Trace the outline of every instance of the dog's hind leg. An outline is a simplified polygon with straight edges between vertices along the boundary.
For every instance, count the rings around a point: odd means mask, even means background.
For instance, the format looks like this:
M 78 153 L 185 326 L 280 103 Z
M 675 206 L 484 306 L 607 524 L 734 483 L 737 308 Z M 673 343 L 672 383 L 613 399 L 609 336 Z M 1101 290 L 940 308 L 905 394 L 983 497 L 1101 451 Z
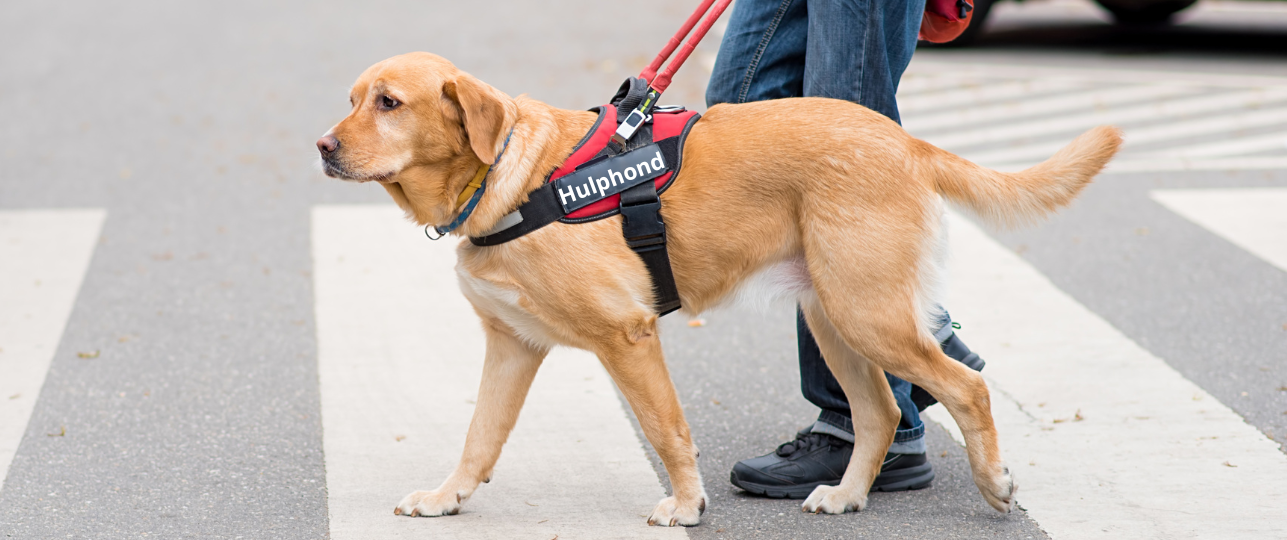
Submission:
M 458 513 L 464 500 L 470 497 L 479 484 L 488 481 L 502 448 L 515 424 L 529 388 L 548 350 L 535 347 L 515 336 L 513 330 L 498 320 L 485 318 L 483 324 L 486 336 L 486 353 L 477 404 L 468 432 L 461 460 L 455 469 L 439 487 L 431 491 L 416 491 L 405 497 L 394 510 L 395 515 L 434 517 Z
M 881 370 L 846 344 L 821 308 L 816 298 L 804 300 L 801 305 L 810 329 L 818 343 L 828 367 L 841 385 L 850 404 L 855 435 L 854 450 L 839 486 L 818 486 L 802 504 L 805 512 L 837 514 L 865 508 L 868 490 L 879 473 L 886 452 L 893 440 L 900 414 L 886 379 Z
M 605 367 L 629 402 L 645 434 L 664 464 L 671 481 L 672 495 L 661 500 L 647 520 L 650 525 L 671 526 L 693 526 L 698 524 L 707 500 L 697 466 L 697 453 L 675 389 L 666 367 L 656 326 L 657 317 L 653 314 L 641 315 L 614 339 L 601 345 L 605 349 L 597 351 Z
M 989 389 L 980 374 L 945 355 L 933 340 L 920 339 L 906 344 L 902 351 L 890 354 L 882 367 L 888 372 L 923 388 L 942 402 L 960 427 L 966 443 L 966 448 L 976 486 L 987 502 L 1000 512 L 1008 512 L 1012 509 L 1017 486 L 1010 472 L 1001 459 L 996 430 L 991 411 Z
M 921 329 L 915 300 L 909 292 L 913 288 L 892 283 L 881 287 L 860 287 L 855 284 L 873 282 L 854 275 L 843 276 L 813 276 L 826 313 L 846 343 L 887 372 L 922 387 L 942 402 L 961 428 L 976 485 L 987 502 L 999 511 L 1008 512 L 1013 504 L 1016 487 L 1008 468 L 1002 463 L 993 419 L 991 414 L 989 391 L 980 374 L 946 356 L 926 329 Z
M 856 202 L 836 194 L 812 196 L 804 202 L 801 241 L 817 301 L 843 341 L 882 370 L 923 388 L 945 405 L 962 430 L 976 486 L 989 504 L 1003 513 L 1012 507 L 1015 487 L 1012 477 L 1002 462 L 990 406 L 989 391 L 981 375 L 944 354 L 928 328 L 936 268 L 935 255 L 939 214 L 936 196 L 909 188 L 878 190 L 879 184 L 869 183 L 874 191 Z

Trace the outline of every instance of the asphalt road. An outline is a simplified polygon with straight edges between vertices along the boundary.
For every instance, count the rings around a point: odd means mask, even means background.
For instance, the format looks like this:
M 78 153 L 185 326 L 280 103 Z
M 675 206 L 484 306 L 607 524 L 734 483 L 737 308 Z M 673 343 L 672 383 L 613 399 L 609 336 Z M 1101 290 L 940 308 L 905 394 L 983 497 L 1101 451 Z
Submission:
M 562 108 L 596 106 L 645 63 L 688 11 L 689 2 L 661 1 L 625 20 L 597 2 L 561 1 L 534 3 L 133 2 L 11 3 L 0 4 L 0 212 L 78 208 L 104 209 L 107 216 L 39 391 L 3 397 L 32 411 L 0 490 L 0 532 L 12 538 L 328 538 L 327 472 L 323 444 L 309 214 L 317 204 L 389 203 L 383 189 L 337 182 L 318 173 L 313 141 L 347 111 L 346 88 L 367 65 L 413 49 L 435 52 L 513 96 L 523 92 Z M 1162 206 L 1150 194 L 1160 189 L 1287 188 L 1287 167 L 1212 167 L 1189 170 L 1111 170 L 1071 209 L 1038 228 L 992 235 L 1071 297 L 1234 411 L 1269 440 L 1287 442 L 1287 270 Z M 749 498 L 727 484 L 727 472 L 736 460 L 769 452 L 817 414 L 798 394 L 792 312 L 788 306 L 761 312 L 736 307 L 705 315 L 706 326 L 690 327 L 682 314 L 664 320 L 665 348 L 701 454 L 700 464 L 712 502 L 700 527 L 686 531 L 693 538 L 1043 538 L 1042 525 L 1022 511 L 1001 517 L 979 499 L 960 446 L 934 422 L 927 429 L 937 482 L 927 491 L 873 495 L 867 511 L 841 516 L 802 515 L 797 502 Z M 912 72 L 922 63 L 1134 73 L 1156 70 L 1205 78 L 1287 75 L 1287 11 L 1273 3 L 1207 5 L 1175 28 L 1116 28 L 1083 4 L 1034 2 L 996 7 L 989 32 L 975 47 L 918 51 Z M 667 93 L 667 101 L 700 109 L 713 40 L 709 40 Z M 1219 142 L 1231 133 L 1211 130 L 1184 142 Z M 1286 121 L 1247 135 L 1250 139 L 1287 131 Z M 1287 155 L 1280 146 L 1256 154 L 1268 162 Z

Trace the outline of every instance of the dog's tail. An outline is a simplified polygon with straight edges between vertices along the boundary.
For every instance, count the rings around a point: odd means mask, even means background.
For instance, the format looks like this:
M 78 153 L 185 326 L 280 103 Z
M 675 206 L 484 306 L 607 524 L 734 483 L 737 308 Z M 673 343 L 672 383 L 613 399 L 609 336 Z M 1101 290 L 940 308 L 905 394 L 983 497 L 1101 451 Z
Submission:
M 1085 132 L 1044 162 L 1019 172 L 1009 173 L 988 169 L 928 144 L 924 145 L 932 148 L 930 162 L 935 190 L 949 200 L 964 207 L 995 226 L 1008 227 L 1032 222 L 1070 203 L 1116 153 L 1122 141 L 1121 130 L 1112 126 L 1100 126 Z

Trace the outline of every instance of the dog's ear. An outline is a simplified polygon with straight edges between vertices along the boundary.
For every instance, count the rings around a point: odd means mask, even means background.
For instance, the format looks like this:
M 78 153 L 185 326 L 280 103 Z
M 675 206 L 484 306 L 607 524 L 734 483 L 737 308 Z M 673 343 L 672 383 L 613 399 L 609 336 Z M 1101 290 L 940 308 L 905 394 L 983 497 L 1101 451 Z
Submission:
M 451 110 L 447 111 L 449 116 L 458 116 L 472 150 L 481 161 L 488 164 L 495 162 L 507 132 L 506 103 L 510 100 L 507 95 L 468 74 L 462 73 L 455 80 L 446 82 L 443 87 L 443 93 Z

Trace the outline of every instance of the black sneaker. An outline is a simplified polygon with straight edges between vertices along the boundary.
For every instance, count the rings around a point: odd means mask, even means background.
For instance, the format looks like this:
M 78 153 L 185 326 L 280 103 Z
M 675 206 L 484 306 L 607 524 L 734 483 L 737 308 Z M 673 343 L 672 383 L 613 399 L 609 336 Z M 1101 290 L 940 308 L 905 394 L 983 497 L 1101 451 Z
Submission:
M 798 433 L 796 440 L 781 445 L 772 453 L 738 462 L 731 472 L 730 483 L 752 494 L 775 498 L 804 499 L 819 485 L 838 485 L 848 464 L 853 448 L 852 444 L 827 434 L 811 433 L 806 430 Z M 930 486 L 934 478 L 932 467 L 923 454 L 892 454 L 886 454 L 880 473 L 873 483 L 871 491 L 896 491 L 920 489 Z
M 929 487 L 935 477 L 932 467 L 924 453 L 918 454 L 905 454 L 887 453 L 882 464 L 881 471 L 874 481 L 870 491 L 891 492 L 909 490 L 917 490 Z

